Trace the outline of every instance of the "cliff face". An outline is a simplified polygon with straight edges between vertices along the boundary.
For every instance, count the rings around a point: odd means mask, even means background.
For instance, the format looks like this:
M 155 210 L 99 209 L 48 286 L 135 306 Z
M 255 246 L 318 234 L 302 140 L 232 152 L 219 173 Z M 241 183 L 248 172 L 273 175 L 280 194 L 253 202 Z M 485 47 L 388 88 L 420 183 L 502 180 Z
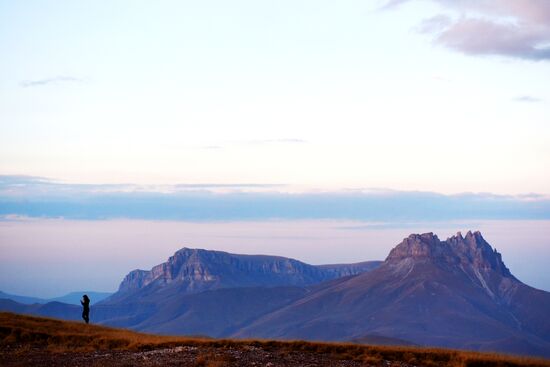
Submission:
M 460 232 L 444 241 L 440 241 L 438 237 L 432 233 L 412 234 L 393 249 L 387 258 L 386 263 L 398 266 L 402 261 L 431 262 L 440 267 L 447 268 L 452 271 L 459 271 L 465 273 L 471 281 L 485 290 L 490 297 L 506 302 L 509 294 L 519 282 L 510 272 L 502 260 L 502 256 L 486 242 L 479 231 L 474 232 L 468 231 L 464 238 Z
M 315 266 L 325 272 L 330 279 L 334 279 L 349 276 L 355 275 L 373 270 L 377 268 L 383 262 L 379 261 L 367 261 L 363 262 L 348 264 L 335 264 L 321 265 Z
M 470 266 L 474 269 L 484 272 L 493 271 L 504 277 L 513 278 L 509 270 L 502 261 L 502 256 L 486 242 L 479 231 L 473 232 L 469 231 L 464 238 L 460 232 L 456 235 L 445 240 L 458 258 L 463 266 Z
M 185 290 L 191 292 L 223 287 L 246 286 L 275 286 L 284 285 L 305 286 L 345 276 L 352 275 L 374 269 L 380 262 L 368 262 L 353 264 L 330 265 L 314 266 L 292 259 L 283 257 L 259 255 L 243 255 L 231 254 L 226 252 L 197 249 L 183 248 L 170 257 L 167 262 L 155 266 L 150 271 L 140 270 L 135 270 L 129 273 L 120 284 L 119 291 L 123 293 L 137 290 L 147 287 L 164 287 L 169 285 L 178 286 L 180 290 Z
M 437 261 L 435 262 L 452 264 L 458 262 L 458 260 L 447 242 L 439 240 L 438 236 L 431 233 L 419 234 L 412 234 L 403 240 L 400 244 L 393 248 L 386 259 L 386 262 L 395 263 L 405 259 L 424 260 Z
M 486 271 L 491 270 L 496 271 L 503 276 L 511 276 L 511 274 L 502 261 L 501 255 L 486 242 L 479 231 L 474 232 L 468 231 L 464 238 L 460 232 L 444 241 L 440 241 L 438 237 L 434 233 L 412 234 L 406 238 L 390 252 L 386 260 L 392 262 L 398 261 L 405 258 L 422 259 L 429 259 L 439 262 L 446 262 L 450 264 L 458 264 L 472 266 L 477 269 Z

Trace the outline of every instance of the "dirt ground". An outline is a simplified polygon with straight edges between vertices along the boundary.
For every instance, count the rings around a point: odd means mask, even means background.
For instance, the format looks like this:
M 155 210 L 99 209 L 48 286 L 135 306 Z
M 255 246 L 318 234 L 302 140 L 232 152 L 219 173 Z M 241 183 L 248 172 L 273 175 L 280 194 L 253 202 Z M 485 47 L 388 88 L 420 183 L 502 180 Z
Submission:
M 283 352 L 251 346 L 243 349 L 219 348 L 200 348 L 192 346 L 179 346 L 173 348 L 144 351 L 105 351 L 58 353 L 44 349 L 20 347 L 12 347 L 0 349 L 0 366 L 125 366 L 202 366 L 207 367 L 230 366 L 260 366 L 271 367 L 294 366 L 332 366 L 336 367 L 375 366 L 412 367 L 408 364 L 381 360 L 365 361 L 338 359 L 328 354 L 322 354 L 310 352 Z

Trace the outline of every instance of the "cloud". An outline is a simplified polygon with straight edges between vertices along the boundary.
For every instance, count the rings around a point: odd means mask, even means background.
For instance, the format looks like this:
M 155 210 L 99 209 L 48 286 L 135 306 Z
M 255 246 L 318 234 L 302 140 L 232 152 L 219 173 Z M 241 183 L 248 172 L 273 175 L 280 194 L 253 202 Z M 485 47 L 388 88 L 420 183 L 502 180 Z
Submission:
M 268 184 L 246 183 L 225 184 L 207 183 L 203 183 L 199 184 L 177 184 L 173 186 L 177 188 L 192 189 L 206 189 L 229 188 L 236 189 L 257 188 L 280 188 L 286 186 L 282 184 Z
M 409 0 L 389 0 L 379 9 L 382 10 L 390 10 L 402 4 L 411 1 Z
M 526 103 L 541 102 L 542 100 L 542 99 L 535 97 L 527 95 L 523 95 L 515 98 L 513 100 L 517 102 L 528 102 Z
M 197 147 L 198 149 L 211 150 L 219 150 L 223 149 L 223 146 L 219 145 L 204 145 L 206 146 L 201 146 Z
M 82 80 L 78 78 L 67 76 L 57 76 L 55 77 L 36 80 L 28 80 L 20 82 L 20 87 L 37 87 L 55 84 L 65 83 L 69 83 L 82 82 Z
M 530 60 L 550 60 L 550 0 L 464 0 L 460 1 L 450 0 L 431 0 L 453 15 L 441 14 L 424 20 L 418 27 L 419 32 L 433 34 L 435 43 L 468 55 L 495 55 Z M 384 8 L 391 9 L 407 2 L 411 2 L 416 0 L 394 0 L 388 2 Z
M 13 185 L 17 186 L 18 185 L 39 184 L 51 182 L 52 181 L 48 179 L 43 177 L 36 176 L 20 175 L 0 175 L 0 188 L 9 187 Z
M 241 142 L 241 143 L 246 144 L 250 144 L 254 145 L 261 144 L 304 144 L 308 141 L 302 139 L 292 138 L 283 138 L 281 139 L 265 139 L 249 140 Z
M 67 184 L 23 176 L 0 176 L 0 217 L 11 218 L 15 217 L 85 219 L 89 220 L 123 218 L 136 219 L 209 221 L 213 220 L 322 219 L 348 219 L 380 222 L 395 221 L 424 221 L 502 219 L 550 219 L 550 198 L 531 194 L 524 196 L 506 196 L 487 193 L 466 193 L 458 195 L 445 195 L 432 192 L 413 192 L 389 190 L 377 190 L 287 193 L 284 185 L 244 184 L 184 184 L 169 186 L 110 185 Z
M 540 49 L 536 47 L 538 43 L 545 41 L 544 36 L 540 31 L 520 25 L 499 23 L 482 19 L 468 18 L 461 18 L 453 23 L 441 32 L 436 38 L 436 42 L 445 46 L 470 55 L 498 55 L 536 60 L 550 59 L 550 48 Z M 550 34 L 546 35 L 550 40 Z
M 452 24 L 452 19 L 448 16 L 440 14 L 430 18 L 424 19 L 416 29 L 419 33 L 431 33 L 438 32 L 442 31 L 447 28 Z
M 82 195 L 133 193 L 156 194 L 170 194 L 193 191 L 194 192 L 201 191 L 211 193 L 226 192 L 239 192 L 281 189 L 288 185 L 282 184 L 240 183 L 183 183 L 168 185 L 142 185 L 127 183 L 129 184 L 89 184 L 65 183 L 49 179 L 44 177 L 20 175 L 0 175 L 0 198 L 3 194 L 7 197 L 26 197 L 30 198 L 38 196 L 42 197 L 67 195 L 76 197 Z
M 213 150 L 220 150 L 232 147 L 243 146 L 279 145 L 298 144 L 305 144 L 308 142 L 306 140 L 297 138 L 282 138 L 278 139 L 260 139 L 238 140 L 231 140 L 219 142 L 219 144 L 197 146 L 196 149 Z

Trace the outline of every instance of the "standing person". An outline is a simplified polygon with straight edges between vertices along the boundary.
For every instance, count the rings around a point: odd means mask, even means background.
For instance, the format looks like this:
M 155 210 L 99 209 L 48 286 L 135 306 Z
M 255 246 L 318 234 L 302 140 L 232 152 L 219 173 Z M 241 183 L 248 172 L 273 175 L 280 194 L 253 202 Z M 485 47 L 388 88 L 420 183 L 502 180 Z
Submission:
M 86 323 L 87 325 L 89 322 L 89 313 L 90 309 L 89 307 L 90 301 L 89 297 L 85 294 L 80 302 L 82 304 L 83 308 L 82 317 Z

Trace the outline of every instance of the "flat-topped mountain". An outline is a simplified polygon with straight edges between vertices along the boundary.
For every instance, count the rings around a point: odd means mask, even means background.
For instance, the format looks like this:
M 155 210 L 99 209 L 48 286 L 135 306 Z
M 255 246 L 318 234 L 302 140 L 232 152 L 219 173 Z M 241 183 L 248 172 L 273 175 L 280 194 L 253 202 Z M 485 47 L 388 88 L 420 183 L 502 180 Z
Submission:
M 119 291 L 99 305 L 95 307 L 95 315 L 110 325 L 130 327 L 139 330 L 170 334 L 187 333 L 215 336 L 225 336 L 234 332 L 249 321 L 283 306 L 301 297 L 308 292 L 307 287 L 345 276 L 355 275 L 375 268 L 380 265 L 381 261 L 371 261 L 352 264 L 320 265 L 310 265 L 294 259 L 277 256 L 232 254 L 227 252 L 198 249 L 182 248 L 165 262 L 154 267 L 150 270 L 135 270 L 129 273 L 120 284 Z
M 285 257 L 261 255 L 243 255 L 224 252 L 199 249 L 182 248 L 169 258 L 167 262 L 158 265 L 149 270 L 134 270 L 127 275 L 119 286 L 119 290 L 113 299 L 144 289 L 172 287 L 177 287 L 178 292 L 194 293 L 212 289 L 242 287 L 254 287 L 263 286 L 267 287 L 284 286 L 306 286 L 345 276 L 358 274 L 375 268 L 382 262 L 378 261 L 371 261 L 352 264 L 324 265 L 317 266 L 304 263 L 300 261 Z

